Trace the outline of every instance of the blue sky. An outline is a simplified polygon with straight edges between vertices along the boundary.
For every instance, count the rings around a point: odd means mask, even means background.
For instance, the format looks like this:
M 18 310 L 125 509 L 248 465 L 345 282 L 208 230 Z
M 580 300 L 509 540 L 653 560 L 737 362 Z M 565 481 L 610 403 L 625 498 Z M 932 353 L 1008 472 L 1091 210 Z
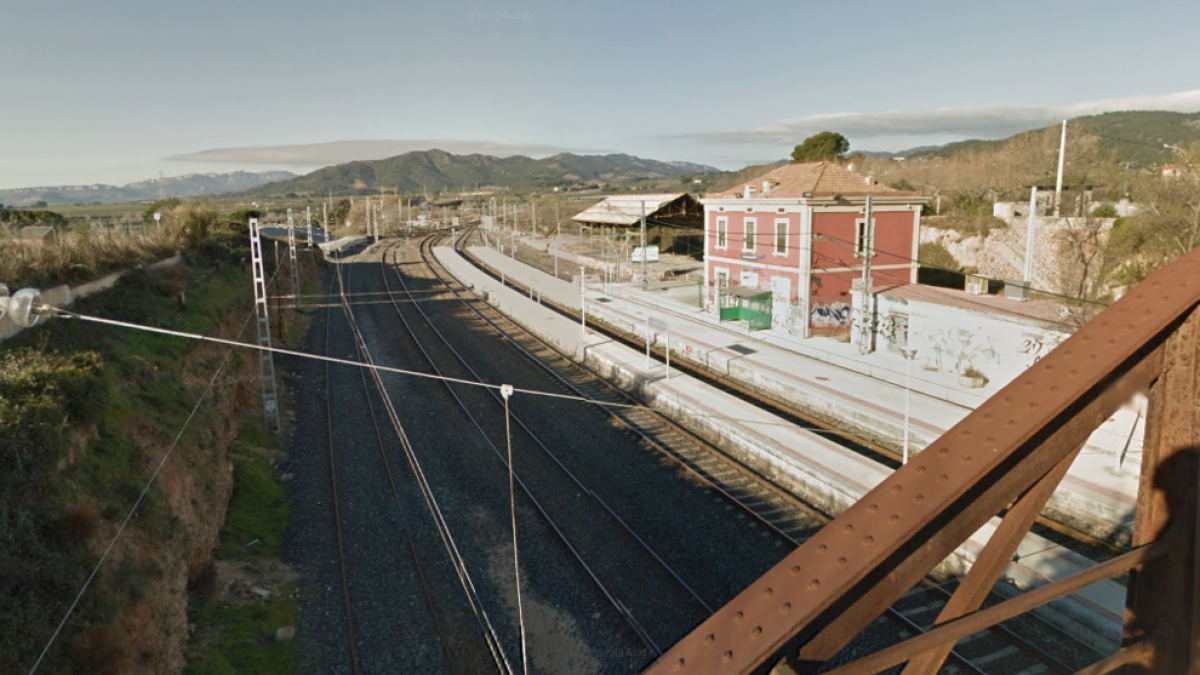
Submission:
M 785 1 L 671 3 L 648 1 L 572 2 L 485 0 L 315 2 L 311 0 L 105 0 L 9 0 L 0 48 L 0 188 L 71 183 L 122 183 L 166 173 L 286 168 L 300 173 L 320 165 L 433 145 L 453 150 L 544 155 L 558 150 L 620 152 L 730 167 L 783 158 L 806 135 L 826 127 L 846 133 L 855 149 L 897 149 L 970 137 L 999 137 L 1024 128 L 1048 125 L 1064 115 L 1128 108 L 1200 109 L 1199 1 L 925 2 Z

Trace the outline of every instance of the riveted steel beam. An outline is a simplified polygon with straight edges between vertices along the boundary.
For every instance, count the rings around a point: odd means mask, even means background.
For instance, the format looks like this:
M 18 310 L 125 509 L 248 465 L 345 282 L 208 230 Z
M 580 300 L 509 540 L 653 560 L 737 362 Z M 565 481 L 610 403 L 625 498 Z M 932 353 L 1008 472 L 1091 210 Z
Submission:
M 1147 386 L 1162 372 L 1162 346 L 1200 301 L 1200 248 L 1154 274 L 977 409 L 750 586 L 652 664 L 647 673 L 765 673 L 782 658 L 801 658 L 800 665 L 821 663 L 852 639 L 863 626 L 928 572 L 981 525 L 1037 483 L 1084 441 L 1089 433 L 1136 390 Z

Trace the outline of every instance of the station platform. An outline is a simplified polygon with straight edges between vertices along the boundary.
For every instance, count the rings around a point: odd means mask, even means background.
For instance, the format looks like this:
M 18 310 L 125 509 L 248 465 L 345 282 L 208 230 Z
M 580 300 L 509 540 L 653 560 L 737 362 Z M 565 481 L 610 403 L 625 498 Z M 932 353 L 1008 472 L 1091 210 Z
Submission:
M 471 248 L 470 253 L 505 280 L 501 281 L 486 274 L 451 248 L 441 247 L 434 252 L 457 279 L 493 305 L 561 349 L 629 389 L 637 390 L 651 405 L 687 425 L 695 433 L 715 443 L 748 466 L 826 512 L 837 515 L 888 476 L 892 470 L 830 440 L 829 436 L 806 430 L 679 371 L 667 372 L 664 364 L 654 360 L 647 366 L 645 354 L 593 331 L 537 302 L 537 296 L 577 308 L 581 301 L 580 285 L 548 275 L 488 248 Z M 848 373 L 828 364 L 810 363 L 792 352 L 782 364 L 761 361 L 775 354 L 756 342 L 749 354 L 729 347 L 740 345 L 718 329 L 667 316 L 671 348 L 674 354 L 690 354 L 726 368 L 767 368 L 777 377 L 793 378 L 798 396 L 815 386 L 826 396 L 845 399 L 840 405 L 867 417 L 893 416 L 899 408 L 890 385 L 842 382 Z M 1057 624 L 1083 626 L 1096 636 L 1096 647 L 1110 648 L 1119 642 L 1125 599 L 1124 586 L 1107 579 L 1043 609 Z M 1003 574 L 1018 590 L 1033 588 L 1093 565 L 1089 559 L 1031 532 Z M 592 289 L 584 295 L 589 320 L 601 318 L 611 323 L 644 328 L 648 319 L 665 320 L 654 308 Z M 975 560 L 999 520 L 994 518 L 945 561 L 938 572 L 947 576 L 959 576 Z M 960 408 L 955 414 L 945 411 L 921 419 L 925 436 L 937 437 L 940 425 L 949 426 L 967 412 Z M 534 289 L 533 296 L 509 286 L 512 281 Z M 875 398 L 876 388 L 888 392 L 885 398 Z
M 804 354 L 776 336 L 752 335 L 685 304 L 665 290 L 641 291 L 636 285 L 595 283 L 586 292 L 587 315 L 637 335 L 645 336 L 649 319 L 668 330 L 650 330 L 654 342 L 661 346 L 669 339 L 673 358 L 696 362 L 767 396 L 835 423 L 840 429 L 896 450 L 903 446 L 906 395 L 904 373 L 878 366 L 875 360 L 839 355 L 840 363 Z M 1045 510 L 1049 517 L 1098 538 L 1122 545 L 1130 541 L 1140 465 L 1141 437 L 1129 432 L 1139 420 L 1124 410 L 1094 432 Z M 909 433 L 911 452 L 918 453 L 987 399 L 939 381 L 935 392 L 918 386 L 914 376 L 910 402 Z M 531 286 L 558 304 L 578 309 L 582 300 L 579 284 L 562 280 L 487 247 L 471 247 L 471 254 L 499 273 L 523 286 Z

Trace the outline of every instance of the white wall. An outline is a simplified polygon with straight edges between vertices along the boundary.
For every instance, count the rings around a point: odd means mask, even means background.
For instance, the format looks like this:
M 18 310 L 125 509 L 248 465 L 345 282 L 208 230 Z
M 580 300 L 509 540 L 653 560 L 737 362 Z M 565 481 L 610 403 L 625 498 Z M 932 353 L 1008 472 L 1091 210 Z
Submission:
M 1060 326 L 937 304 L 880 296 L 877 305 L 881 329 L 877 349 L 889 349 L 891 338 L 892 314 L 908 315 L 908 346 L 917 350 L 915 365 L 931 370 L 960 373 L 970 367 L 982 372 L 992 383 L 1003 384 L 1010 381 L 1066 339 L 1068 335 Z

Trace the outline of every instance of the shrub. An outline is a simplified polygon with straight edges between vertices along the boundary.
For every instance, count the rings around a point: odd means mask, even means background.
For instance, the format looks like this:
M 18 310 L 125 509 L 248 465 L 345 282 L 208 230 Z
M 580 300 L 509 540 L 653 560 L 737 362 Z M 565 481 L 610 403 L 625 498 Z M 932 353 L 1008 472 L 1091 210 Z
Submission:
M 1098 206 L 1091 211 L 1091 216 L 1095 218 L 1116 218 L 1120 215 L 1114 205 L 1105 203 Z

